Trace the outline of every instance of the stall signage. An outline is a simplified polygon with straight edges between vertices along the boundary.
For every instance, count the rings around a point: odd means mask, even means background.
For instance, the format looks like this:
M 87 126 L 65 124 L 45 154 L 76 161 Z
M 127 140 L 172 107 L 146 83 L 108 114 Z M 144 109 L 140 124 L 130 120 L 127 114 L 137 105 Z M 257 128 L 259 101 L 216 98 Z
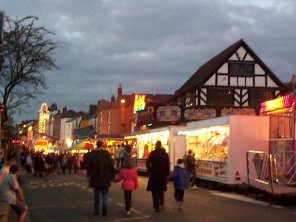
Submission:
M 140 124 L 154 121 L 155 120 L 155 116 L 154 112 L 155 108 L 153 106 L 149 106 L 146 111 L 137 112 L 137 124 Z
M 208 119 L 213 118 L 217 116 L 216 111 L 215 109 L 211 108 L 207 108 L 203 109 L 186 109 L 184 112 L 184 118 L 187 120 L 193 120 Z
M 135 96 L 134 105 L 134 113 L 138 112 L 136 111 L 141 111 L 145 109 L 145 101 L 146 95 L 140 95 L 136 94 Z
M 265 114 L 280 113 L 284 112 L 288 112 L 292 111 L 295 101 L 290 93 L 288 95 L 277 98 L 278 99 L 271 100 L 261 103 L 261 113 Z
M 197 175 L 206 177 L 211 178 L 227 179 L 226 178 L 227 174 L 226 169 L 226 163 L 222 163 L 206 161 L 200 161 L 200 164 L 198 168 L 197 169 Z
M 166 105 L 168 106 L 160 106 L 157 110 L 157 117 L 158 121 L 170 122 L 171 121 L 179 121 L 181 118 L 181 108 L 178 106 L 172 106 Z

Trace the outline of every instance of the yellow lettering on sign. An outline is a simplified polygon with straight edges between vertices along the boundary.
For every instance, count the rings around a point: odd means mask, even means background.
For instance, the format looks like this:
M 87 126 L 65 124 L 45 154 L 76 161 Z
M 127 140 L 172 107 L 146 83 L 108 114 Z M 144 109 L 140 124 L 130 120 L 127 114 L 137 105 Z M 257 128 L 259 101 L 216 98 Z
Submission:
M 135 96 L 134 107 L 134 113 L 138 111 L 144 110 L 145 108 L 145 100 L 146 96 L 144 95 L 140 95 L 136 94 Z

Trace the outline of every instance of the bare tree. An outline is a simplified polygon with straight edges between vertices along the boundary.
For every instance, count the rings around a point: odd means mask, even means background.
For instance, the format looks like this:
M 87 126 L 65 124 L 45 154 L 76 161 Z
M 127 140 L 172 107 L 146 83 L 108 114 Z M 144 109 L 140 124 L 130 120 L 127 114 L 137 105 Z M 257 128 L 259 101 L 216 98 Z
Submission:
M 13 20 L 6 16 L 5 23 L 5 29 L 3 43 L 0 47 L 0 57 L 2 56 L 4 60 L 3 66 L 0 72 L 0 93 L 2 102 L 5 106 L 4 116 L 2 124 L 8 119 L 8 114 L 12 114 L 17 108 L 24 104 L 27 104 L 30 100 L 35 99 L 42 90 L 47 88 L 44 72 L 54 68 L 58 69 L 52 56 L 53 56 L 55 50 L 60 44 L 51 40 L 49 36 L 55 34 L 42 27 L 36 27 L 35 24 L 38 18 L 34 16 L 28 16 L 19 20 Z

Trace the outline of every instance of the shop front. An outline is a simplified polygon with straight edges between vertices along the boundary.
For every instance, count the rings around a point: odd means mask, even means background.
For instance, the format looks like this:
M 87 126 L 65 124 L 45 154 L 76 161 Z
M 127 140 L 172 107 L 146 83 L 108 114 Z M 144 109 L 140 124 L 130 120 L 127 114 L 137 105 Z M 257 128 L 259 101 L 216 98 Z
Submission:
M 153 129 L 146 132 L 142 132 L 130 134 L 125 136 L 124 139 L 132 146 L 133 150 L 132 158 L 133 158 L 136 165 L 138 171 L 147 171 L 146 164 L 147 159 L 150 153 L 155 147 L 156 141 L 161 141 L 163 147 L 169 155 L 170 163 L 170 170 L 172 171 L 175 163 L 178 158 L 183 158 L 185 151 L 185 136 L 177 136 L 177 131 L 186 129 L 184 126 L 169 126 L 165 127 Z
M 247 173 L 246 153 L 250 150 L 254 149 L 264 151 L 268 151 L 268 125 L 269 121 L 268 117 L 262 116 L 243 116 L 235 115 L 215 118 L 201 121 L 189 122 L 185 131 L 179 131 L 178 135 L 186 135 L 186 148 L 187 150 L 191 149 L 195 155 L 197 162 L 197 178 L 205 180 L 228 184 L 240 184 L 248 182 Z

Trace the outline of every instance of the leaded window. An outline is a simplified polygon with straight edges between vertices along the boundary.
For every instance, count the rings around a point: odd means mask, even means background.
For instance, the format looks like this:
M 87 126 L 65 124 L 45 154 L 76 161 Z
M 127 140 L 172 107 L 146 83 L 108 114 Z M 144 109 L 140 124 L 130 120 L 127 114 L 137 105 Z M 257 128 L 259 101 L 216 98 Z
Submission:
M 232 76 L 254 76 L 255 71 L 254 67 L 255 67 L 253 62 L 230 62 L 229 64 L 228 62 L 229 70 L 229 74 Z

